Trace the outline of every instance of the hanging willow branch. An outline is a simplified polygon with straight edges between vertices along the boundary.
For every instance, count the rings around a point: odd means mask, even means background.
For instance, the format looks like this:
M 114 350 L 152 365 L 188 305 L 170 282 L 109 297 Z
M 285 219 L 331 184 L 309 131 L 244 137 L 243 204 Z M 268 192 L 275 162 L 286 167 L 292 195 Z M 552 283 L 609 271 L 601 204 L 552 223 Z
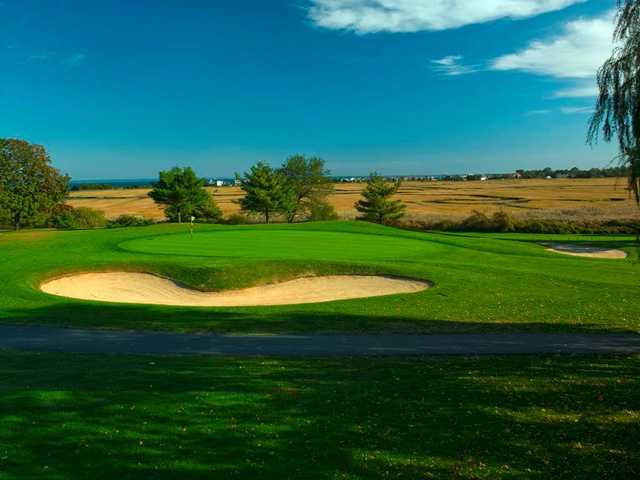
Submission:
M 588 140 L 590 144 L 595 143 L 600 135 L 607 142 L 616 139 L 619 146 L 621 162 L 629 168 L 629 188 L 640 205 L 640 4 L 640 0 L 618 0 L 619 10 L 616 19 L 616 26 L 613 39 L 616 46 L 611 56 L 599 70 L 597 78 L 599 93 L 594 113 L 591 119 L 588 132 Z

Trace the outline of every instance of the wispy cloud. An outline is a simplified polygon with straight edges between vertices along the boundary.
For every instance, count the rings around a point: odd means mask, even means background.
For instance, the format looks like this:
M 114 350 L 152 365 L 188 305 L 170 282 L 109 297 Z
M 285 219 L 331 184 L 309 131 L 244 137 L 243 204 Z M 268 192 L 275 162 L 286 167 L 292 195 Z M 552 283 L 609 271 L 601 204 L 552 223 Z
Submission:
M 547 109 L 539 109 L 537 110 L 531 110 L 525 113 L 525 116 L 534 116 L 547 115 L 553 113 L 553 110 Z
M 446 76 L 458 76 L 473 73 L 478 71 L 478 67 L 475 65 L 469 65 L 462 63 L 463 56 L 458 55 L 449 55 L 451 56 L 446 56 L 440 59 L 432 60 L 431 61 L 434 70 Z
M 504 71 L 519 71 L 562 79 L 574 80 L 574 85 L 555 93 L 554 97 L 588 97 L 596 95 L 595 76 L 599 68 L 611 54 L 613 49 L 614 11 L 609 11 L 599 17 L 591 18 L 582 18 L 565 23 L 562 28 L 560 34 L 546 39 L 533 41 L 525 48 L 517 52 L 501 56 L 490 62 L 490 69 Z
M 528 117 L 535 116 L 542 116 L 561 113 L 566 115 L 585 114 L 589 114 L 593 113 L 593 108 L 586 106 L 565 106 L 560 108 L 548 109 L 543 109 L 531 110 L 524 112 L 524 116 Z
M 614 27 L 613 12 L 609 12 L 603 16 L 591 19 L 580 19 L 568 22 L 563 26 L 561 35 L 545 40 L 536 40 L 523 50 L 494 59 L 491 66 L 496 70 L 517 70 L 542 75 L 546 75 L 561 78 L 588 78 L 593 77 L 606 58 L 610 55 L 613 47 L 612 36 Z
M 317 26 L 329 29 L 352 31 L 359 34 L 382 32 L 410 32 L 444 30 L 477 23 L 482 23 L 504 18 L 521 19 L 565 8 L 573 4 L 582 3 L 587 0 L 309 0 L 311 4 L 308 13 L 309 17 Z
M 28 60 L 31 61 L 36 62 L 40 62 L 49 60 L 53 57 L 54 53 L 52 52 L 38 52 L 40 53 L 35 53 L 28 56 Z
M 86 57 L 86 55 L 81 53 L 75 53 L 77 54 L 70 55 L 63 59 L 62 63 L 66 65 L 72 66 L 76 66 L 80 64 L 85 61 Z
M 569 115 L 576 114 L 592 114 L 594 110 L 593 107 L 564 107 L 560 108 L 561 113 Z
M 593 97 L 598 95 L 598 89 L 595 81 L 592 81 L 585 84 L 576 84 L 568 88 L 560 90 L 555 92 L 553 96 L 556 98 L 570 98 L 589 97 Z

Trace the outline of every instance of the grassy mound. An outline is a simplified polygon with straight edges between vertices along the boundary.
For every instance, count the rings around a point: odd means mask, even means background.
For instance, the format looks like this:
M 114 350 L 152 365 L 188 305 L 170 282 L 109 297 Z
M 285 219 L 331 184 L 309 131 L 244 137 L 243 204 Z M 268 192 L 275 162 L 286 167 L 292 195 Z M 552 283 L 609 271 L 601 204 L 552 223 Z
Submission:
M 365 223 L 333 222 L 292 225 L 248 226 L 198 226 L 192 237 L 187 226 L 171 225 L 74 232 L 38 231 L 0 234 L 0 252 L 5 260 L 0 266 L 0 322 L 192 331 L 247 332 L 393 331 L 448 332 L 521 331 L 637 331 L 640 327 L 640 282 L 637 269 L 638 249 L 633 237 L 617 236 L 602 237 L 513 234 L 442 234 L 404 231 Z M 45 278 L 77 272 L 110 270 L 141 271 L 165 276 L 189 287 L 207 291 L 246 287 L 290 279 L 309 274 L 387 274 L 433 281 L 435 288 L 415 294 L 305 305 L 249 308 L 189 308 L 110 304 L 59 298 L 40 293 L 38 286 Z M 566 242 L 624 249 L 630 257 L 617 261 L 566 257 L 545 251 L 542 241 L 558 243 Z

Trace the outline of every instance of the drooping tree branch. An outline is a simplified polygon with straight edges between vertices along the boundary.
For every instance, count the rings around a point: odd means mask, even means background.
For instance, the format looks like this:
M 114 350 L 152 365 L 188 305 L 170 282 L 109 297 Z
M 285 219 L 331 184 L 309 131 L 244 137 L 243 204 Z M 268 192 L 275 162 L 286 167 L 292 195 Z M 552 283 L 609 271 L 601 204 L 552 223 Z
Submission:
M 619 159 L 629 170 L 629 188 L 640 205 L 640 0 L 618 0 L 618 11 L 613 38 L 615 47 L 610 58 L 605 62 L 598 72 L 597 81 L 599 92 L 594 112 L 588 130 L 588 142 L 593 145 L 600 136 L 608 143 L 616 138 L 620 152 Z

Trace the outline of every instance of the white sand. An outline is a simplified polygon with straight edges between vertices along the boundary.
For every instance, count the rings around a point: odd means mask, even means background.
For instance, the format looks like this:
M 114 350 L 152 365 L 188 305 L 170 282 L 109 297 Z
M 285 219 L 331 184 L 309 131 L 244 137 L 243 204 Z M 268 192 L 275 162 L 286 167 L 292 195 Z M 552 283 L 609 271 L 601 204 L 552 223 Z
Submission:
M 415 293 L 429 288 L 429 283 L 424 281 L 380 276 L 352 276 L 342 275 L 315 277 L 307 277 L 280 283 L 237 290 L 214 292 L 202 292 L 185 288 L 167 279 L 144 273 L 109 272 L 105 273 L 83 273 L 47 281 L 41 285 L 41 290 L 50 294 L 78 299 L 125 303 L 189 306 L 257 306 L 313 303 L 405 293 Z
M 595 247 L 564 244 L 548 244 L 547 250 L 567 255 L 593 258 L 610 259 L 623 259 L 627 257 L 626 252 L 616 249 L 606 249 Z

